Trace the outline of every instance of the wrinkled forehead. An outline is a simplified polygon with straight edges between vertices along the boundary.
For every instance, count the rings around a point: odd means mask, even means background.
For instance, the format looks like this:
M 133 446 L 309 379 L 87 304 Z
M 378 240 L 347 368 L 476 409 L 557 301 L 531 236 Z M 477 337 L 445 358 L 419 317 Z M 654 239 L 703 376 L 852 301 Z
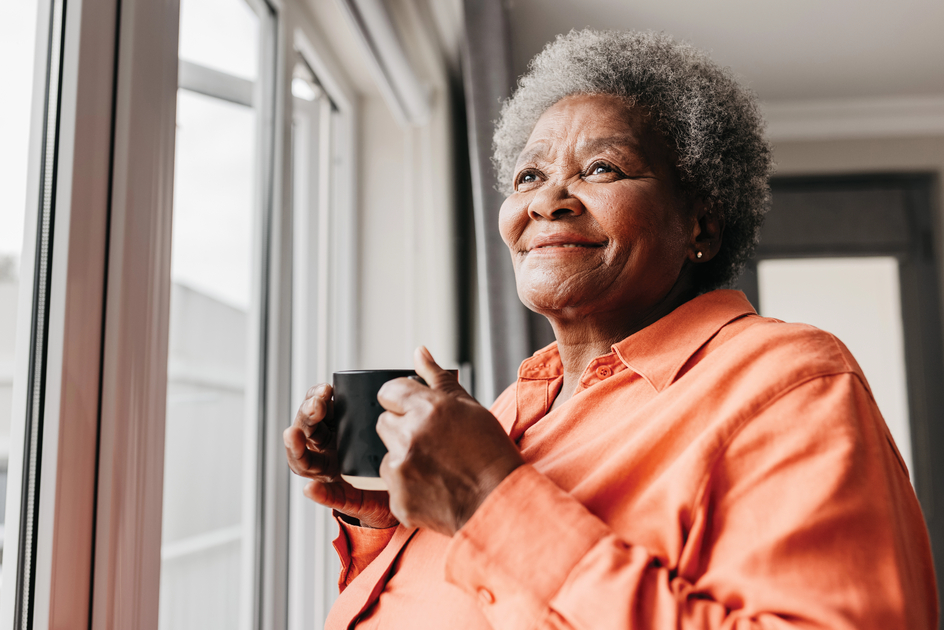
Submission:
M 665 142 L 660 134 L 653 129 L 646 113 L 623 98 L 607 95 L 588 95 L 582 94 L 565 97 L 550 107 L 540 116 L 516 161 L 516 169 L 525 164 L 537 161 L 551 161 L 565 156 L 572 157 L 595 153 L 611 153 L 626 159 L 641 159 L 648 162 L 665 158 L 674 165 Z
M 615 133 L 610 135 L 605 134 L 581 137 L 576 138 L 574 142 L 558 141 L 542 137 L 529 142 L 519 156 L 516 162 L 516 168 L 536 162 L 547 162 L 564 157 L 576 159 L 586 155 L 609 154 L 624 160 L 643 160 L 648 162 L 650 153 L 634 134 Z

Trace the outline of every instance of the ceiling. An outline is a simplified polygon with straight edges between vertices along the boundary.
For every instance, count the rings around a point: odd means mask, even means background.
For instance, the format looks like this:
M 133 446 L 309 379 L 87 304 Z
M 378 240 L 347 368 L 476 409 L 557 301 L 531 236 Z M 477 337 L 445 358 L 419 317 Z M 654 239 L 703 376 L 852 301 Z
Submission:
M 514 65 L 517 75 L 525 71 L 528 60 L 556 35 L 579 27 L 661 30 L 708 51 L 716 61 L 733 69 L 765 102 L 944 96 L 944 0 L 719 0 L 661 0 L 657 2 L 629 2 L 614 0 L 508 0 Z

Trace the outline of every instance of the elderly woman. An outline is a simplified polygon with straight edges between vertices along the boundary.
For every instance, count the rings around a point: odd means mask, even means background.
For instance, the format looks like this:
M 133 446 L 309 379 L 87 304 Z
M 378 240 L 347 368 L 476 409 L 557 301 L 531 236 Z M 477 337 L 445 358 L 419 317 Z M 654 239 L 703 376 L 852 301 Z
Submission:
M 547 628 L 937 628 L 935 584 L 927 533 L 907 472 L 857 363 L 834 337 L 813 328 L 758 317 L 742 294 L 727 289 L 754 246 L 769 194 L 770 153 L 754 101 L 727 73 L 694 49 L 658 34 L 581 31 L 560 38 L 540 53 L 502 112 L 495 138 L 495 162 L 507 196 L 498 226 L 511 254 L 522 302 L 550 319 L 557 341 L 522 363 L 517 381 L 486 411 L 420 348 L 414 362 L 430 388 L 406 379 L 388 382 L 378 398 L 386 409 L 377 431 L 390 450 L 380 470 L 390 494 L 356 490 L 339 479 L 329 423 L 331 387 L 314 387 L 284 437 L 292 470 L 311 479 L 306 496 L 335 510 L 342 531 L 335 544 L 342 559 L 341 594 L 329 618 L 328 628 L 486 629 Z

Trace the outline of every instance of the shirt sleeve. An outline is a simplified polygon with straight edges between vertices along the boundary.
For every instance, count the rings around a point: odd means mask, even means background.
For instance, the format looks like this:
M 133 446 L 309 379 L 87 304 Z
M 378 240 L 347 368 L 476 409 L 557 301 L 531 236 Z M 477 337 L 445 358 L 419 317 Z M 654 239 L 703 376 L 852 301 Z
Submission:
M 341 567 L 339 578 L 339 591 L 343 591 L 382 551 L 391 540 L 398 526 L 380 529 L 360 527 L 346 522 L 335 511 L 334 516 L 339 526 L 339 533 L 333 544 L 339 556 Z
M 610 527 L 530 465 L 521 466 L 492 493 L 451 542 L 446 561 L 447 580 L 475 596 L 495 630 L 518 628 L 576 629 L 735 628 L 928 629 L 937 628 L 936 592 L 926 529 L 905 469 L 866 387 L 852 373 L 816 378 L 782 394 L 749 420 L 719 450 L 718 458 L 695 497 L 694 516 L 676 567 L 631 540 L 622 540 Z

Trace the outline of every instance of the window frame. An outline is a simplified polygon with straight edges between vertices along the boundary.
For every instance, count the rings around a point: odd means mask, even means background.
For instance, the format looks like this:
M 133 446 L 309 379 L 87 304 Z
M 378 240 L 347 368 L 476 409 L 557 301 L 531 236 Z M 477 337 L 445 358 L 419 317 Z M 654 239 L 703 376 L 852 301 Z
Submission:
M 313 347 L 316 355 L 311 368 L 298 361 L 298 340 L 287 340 L 296 355 L 289 355 L 289 396 L 283 413 L 272 418 L 273 433 L 278 432 L 279 470 L 272 472 L 279 482 L 279 494 L 286 496 L 288 521 L 285 533 L 290 554 L 285 565 L 287 609 L 286 627 L 290 630 L 307 630 L 322 624 L 337 595 L 337 557 L 332 545 L 334 522 L 329 510 L 313 504 L 300 493 L 306 481 L 291 474 L 282 462 L 281 433 L 293 417 L 305 389 L 316 382 L 328 382 L 333 371 L 353 364 L 358 356 L 356 308 L 358 277 L 356 175 L 359 107 L 355 92 L 315 23 L 300 3 L 285 3 L 283 7 L 284 23 L 294 27 L 284 33 L 281 49 L 285 63 L 283 126 L 285 175 L 282 179 L 284 199 L 292 200 L 292 150 L 293 96 L 290 88 L 295 59 L 299 55 L 309 65 L 336 110 L 332 115 L 331 146 L 327 155 L 332 167 L 321 164 L 322 176 L 330 189 L 330 207 L 327 211 L 327 234 L 323 234 L 330 250 L 319 258 L 332 269 L 326 276 L 323 269 L 308 270 L 313 281 L 310 290 L 327 299 L 315 307 L 326 320 L 321 333 L 322 343 L 301 341 L 306 351 Z M 291 203 L 284 203 L 286 232 L 281 247 L 294 258 L 293 247 L 294 208 Z M 293 291 L 294 277 L 288 281 L 290 313 L 309 311 L 307 295 Z M 290 336 L 301 325 L 297 320 L 284 329 Z
M 31 628 L 61 626 L 88 617 L 95 502 L 96 442 L 103 306 L 111 157 L 111 131 L 116 5 L 110 2 L 65 7 L 62 23 L 61 65 L 59 78 L 59 119 L 50 285 L 47 317 L 46 372 L 42 424 L 41 465 L 33 581 Z M 49 61 L 49 26 L 55 0 L 40 0 L 38 6 L 24 243 L 33 244 L 37 238 L 44 109 L 46 105 L 46 68 Z M 22 376 L 28 374 L 31 350 L 30 329 L 34 303 L 32 282 L 20 283 L 12 413 L 9 488 L 21 488 L 24 458 L 23 445 L 29 383 Z M 19 594 L 17 590 L 18 554 L 9 552 L 3 568 L 5 587 L 0 596 L 0 628 L 13 628 Z M 7 523 L 19 523 L 22 516 L 21 493 L 7 492 Z M 33 278 L 37 253 L 31 246 L 24 249 L 20 277 Z M 6 549 L 19 549 L 19 526 L 7 528 Z

